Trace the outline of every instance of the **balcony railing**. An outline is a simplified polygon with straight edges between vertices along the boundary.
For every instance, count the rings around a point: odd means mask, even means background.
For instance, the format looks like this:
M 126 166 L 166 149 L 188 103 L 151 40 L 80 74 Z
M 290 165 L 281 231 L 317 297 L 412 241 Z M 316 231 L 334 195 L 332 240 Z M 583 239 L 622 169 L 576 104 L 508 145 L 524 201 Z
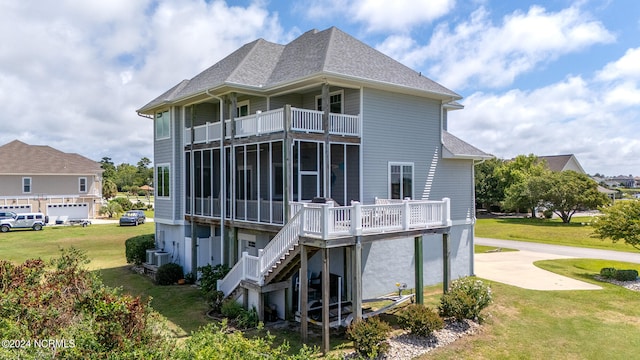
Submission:
M 285 131 L 285 107 L 280 109 L 261 112 L 235 119 L 236 133 L 236 138 L 248 137 Z M 324 133 L 322 117 L 324 112 L 314 110 L 302 109 L 291 107 L 291 130 L 300 132 L 313 133 Z M 359 115 L 336 114 L 332 113 L 329 116 L 329 133 L 333 135 L 352 136 L 361 136 L 361 119 Z M 221 140 L 221 122 L 215 122 L 193 127 L 193 143 L 197 144 Z M 185 129 L 184 138 L 185 144 L 190 144 L 192 139 L 192 132 L 190 127 Z M 224 120 L 226 139 L 230 139 L 231 129 L 231 120 Z

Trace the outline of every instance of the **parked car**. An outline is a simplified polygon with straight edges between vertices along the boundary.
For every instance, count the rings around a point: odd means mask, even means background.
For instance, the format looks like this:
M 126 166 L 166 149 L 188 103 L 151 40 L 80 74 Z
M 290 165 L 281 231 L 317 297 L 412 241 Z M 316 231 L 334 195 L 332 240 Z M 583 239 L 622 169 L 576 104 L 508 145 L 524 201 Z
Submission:
M 143 211 L 141 210 L 132 210 L 128 211 L 120 218 L 119 223 L 120 226 L 129 225 L 137 226 L 139 224 L 144 224 L 146 217 Z
M 15 214 L 12 218 L 4 219 L 0 220 L 0 232 L 8 232 L 13 229 L 23 229 L 30 228 L 37 231 L 41 230 L 48 222 L 48 217 L 41 213 L 22 213 L 20 214 Z
M 15 212 L 9 211 L 0 211 L 0 220 L 4 219 L 8 219 L 13 218 L 17 215 Z

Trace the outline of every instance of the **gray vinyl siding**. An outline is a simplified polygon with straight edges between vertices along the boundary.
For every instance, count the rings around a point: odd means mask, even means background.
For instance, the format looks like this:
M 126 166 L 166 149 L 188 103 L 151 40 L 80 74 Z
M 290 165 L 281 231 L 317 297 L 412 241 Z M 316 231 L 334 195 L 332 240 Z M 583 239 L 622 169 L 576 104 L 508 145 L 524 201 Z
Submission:
M 344 88 L 330 87 L 330 93 L 338 91 L 343 91 L 344 94 L 343 99 L 343 104 L 344 114 L 355 115 L 359 114 L 360 110 L 359 98 L 360 98 L 358 89 L 348 89 Z M 303 97 L 303 108 L 316 110 L 316 96 L 321 95 L 321 91 L 305 94 Z
M 411 96 L 391 93 L 370 89 L 364 89 L 363 100 L 363 134 L 362 138 L 363 146 L 363 203 L 373 203 L 375 197 L 388 198 L 388 162 L 409 162 L 414 164 L 414 174 L 413 193 L 415 199 L 420 199 L 433 178 L 432 170 L 440 160 L 441 145 L 440 136 L 440 105 L 438 101 Z
M 184 123 L 179 120 L 182 112 L 180 107 L 171 108 L 171 118 L 170 122 L 171 130 L 171 138 L 160 140 L 154 140 L 154 167 L 160 164 L 169 164 L 170 168 L 170 195 L 169 199 L 155 197 L 155 217 L 159 219 L 168 220 L 181 219 L 184 213 L 183 204 L 183 200 L 184 195 L 182 167 L 183 147 L 183 129 Z M 157 184 L 157 178 L 154 183 Z M 156 173 L 154 170 L 154 177 Z
M 473 160 L 463 160 L 443 159 L 437 164 L 435 175 L 428 199 L 433 200 L 437 200 L 446 197 L 451 198 L 451 217 L 453 221 L 460 220 L 472 219 L 475 213 L 474 194 L 473 167 Z
M 288 95 L 279 96 L 270 98 L 270 109 L 273 110 L 277 109 L 282 108 L 286 105 L 291 105 L 291 106 L 300 108 L 303 107 L 303 98 L 301 94 L 286 94 Z
M 211 123 L 215 122 L 219 122 L 219 104 L 206 103 L 202 103 L 195 106 L 194 119 L 193 118 L 195 126 L 203 125 L 208 122 Z M 185 126 L 190 126 L 191 122 L 191 115 L 190 111 L 191 107 L 187 107 L 185 115 Z

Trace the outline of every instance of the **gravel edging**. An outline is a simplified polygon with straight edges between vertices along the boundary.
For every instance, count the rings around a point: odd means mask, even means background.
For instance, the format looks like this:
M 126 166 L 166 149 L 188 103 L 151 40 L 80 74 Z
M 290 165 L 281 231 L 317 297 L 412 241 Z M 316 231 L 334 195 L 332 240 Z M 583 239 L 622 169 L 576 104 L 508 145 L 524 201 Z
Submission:
M 599 275 L 595 275 L 594 278 L 599 281 L 611 283 L 628 289 L 634 291 L 640 291 L 640 279 L 637 279 L 633 281 L 619 281 L 614 279 L 608 278 L 603 277 Z
M 463 321 L 446 321 L 443 329 L 433 332 L 429 337 L 423 337 L 411 334 L 407 331 L 388 339 L 389 348 L 385 354 L 378 356 L 377 360 L 408 360 L 424 354 L 436 348 L 450 344 L 462 337 L 470 335 L 477 334 L 481 329 L 481 325 L 471 320 L 465 320 Z M 345 355 L 344 359 L 352 359 L 357 358 L 356 352 Z

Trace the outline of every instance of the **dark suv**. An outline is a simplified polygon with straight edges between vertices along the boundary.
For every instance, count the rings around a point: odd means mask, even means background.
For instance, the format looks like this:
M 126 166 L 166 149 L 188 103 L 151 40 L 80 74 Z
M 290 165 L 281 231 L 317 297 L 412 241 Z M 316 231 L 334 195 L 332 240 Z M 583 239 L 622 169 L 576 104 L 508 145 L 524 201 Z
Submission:
M 143 211 L 141 210 L 129 210 L 120 218 L 119 223 L 120 226 L 129 225 L 137 226 L 139 224 L 144 224 L 146 217 Z

